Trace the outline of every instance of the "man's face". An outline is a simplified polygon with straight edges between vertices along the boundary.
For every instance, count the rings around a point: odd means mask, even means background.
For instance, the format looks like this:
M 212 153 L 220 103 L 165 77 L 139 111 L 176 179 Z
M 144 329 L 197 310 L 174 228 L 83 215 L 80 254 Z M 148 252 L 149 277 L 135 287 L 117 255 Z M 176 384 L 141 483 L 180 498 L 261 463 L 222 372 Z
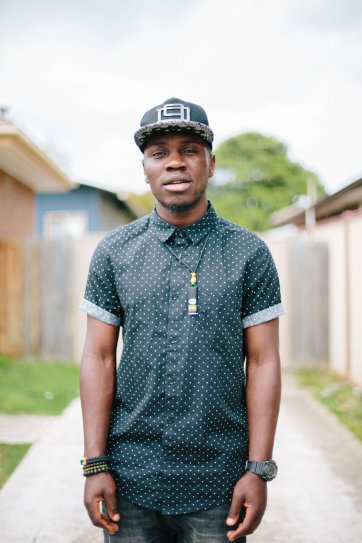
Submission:
M 194 207 L 201 201 L 206 199 L 206 190 L 209 178 L 213 175 L 215 164 L 215 158 L 207 148 L 202 139 L 195 135 L 185 133 L 177 134 L 167 134 L 163 133 L 150 138 L 145 148 L 143 164 L 146 180 L 150 185 L 151 190 L 159 204 L 163 206 L 172 213 L 182 213 Z

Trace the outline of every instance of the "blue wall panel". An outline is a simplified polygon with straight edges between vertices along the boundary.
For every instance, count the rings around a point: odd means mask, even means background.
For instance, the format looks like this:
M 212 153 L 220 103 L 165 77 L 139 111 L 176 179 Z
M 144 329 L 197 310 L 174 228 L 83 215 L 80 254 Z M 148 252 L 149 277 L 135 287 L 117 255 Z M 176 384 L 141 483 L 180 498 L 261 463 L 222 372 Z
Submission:
M 56 211 L 81 211 L 86 213 L 88 217 L 88 226 L 89 232 L 93 232 L 101 230 L 100 203 L 102 196 L 102 192 L 95 188 L 85 186 L 81 186 L 66 193 L 38 193 L 36 196 L 36 233 L 39 237 L 43 237 L 44 220 L 44 216 L 47 212 Z

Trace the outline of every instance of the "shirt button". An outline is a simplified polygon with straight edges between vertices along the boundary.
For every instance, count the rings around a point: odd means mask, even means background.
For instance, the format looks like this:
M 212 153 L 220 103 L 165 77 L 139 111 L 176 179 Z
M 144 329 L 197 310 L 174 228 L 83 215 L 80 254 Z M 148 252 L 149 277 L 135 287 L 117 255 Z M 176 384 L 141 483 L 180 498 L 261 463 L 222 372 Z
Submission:
M 170 340 L 171 345 L 172 344 L 173 344 L 177 343 L 177 339 L 173 338 Z
M 177 300 L 179 297 L 179 295 L 175 293 L 176 294 L 172 294 L 171 298 L 174 300 Z
M 168 416 L 166 420 L 167 424 L 172 424 L 174 421 L 174 416 Z

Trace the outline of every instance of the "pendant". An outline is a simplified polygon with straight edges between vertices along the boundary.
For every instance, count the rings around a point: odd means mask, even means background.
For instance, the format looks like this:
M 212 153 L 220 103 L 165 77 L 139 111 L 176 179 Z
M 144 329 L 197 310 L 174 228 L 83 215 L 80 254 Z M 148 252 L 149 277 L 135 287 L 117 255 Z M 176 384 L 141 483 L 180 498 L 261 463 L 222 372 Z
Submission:
M 191 275 L 190 285 L 188 289 L 188 315 L 196 315 L 198 314 L 197 309 L 197 277 L 195 272 L 192 272 Z

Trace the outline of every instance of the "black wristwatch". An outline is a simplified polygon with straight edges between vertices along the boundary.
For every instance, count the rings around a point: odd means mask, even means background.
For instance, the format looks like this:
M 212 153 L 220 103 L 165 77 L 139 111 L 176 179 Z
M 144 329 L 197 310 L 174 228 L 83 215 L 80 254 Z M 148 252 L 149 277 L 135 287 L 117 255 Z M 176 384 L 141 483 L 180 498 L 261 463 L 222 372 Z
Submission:
M 248 460 L 245 466 L 245 470 L 250 471 L 259 475 L 263 480 L 267 481 L 271 481 L 276 477 L 278 469 L 277 464 L 273 459 L 264 462 L 260 462 Z

